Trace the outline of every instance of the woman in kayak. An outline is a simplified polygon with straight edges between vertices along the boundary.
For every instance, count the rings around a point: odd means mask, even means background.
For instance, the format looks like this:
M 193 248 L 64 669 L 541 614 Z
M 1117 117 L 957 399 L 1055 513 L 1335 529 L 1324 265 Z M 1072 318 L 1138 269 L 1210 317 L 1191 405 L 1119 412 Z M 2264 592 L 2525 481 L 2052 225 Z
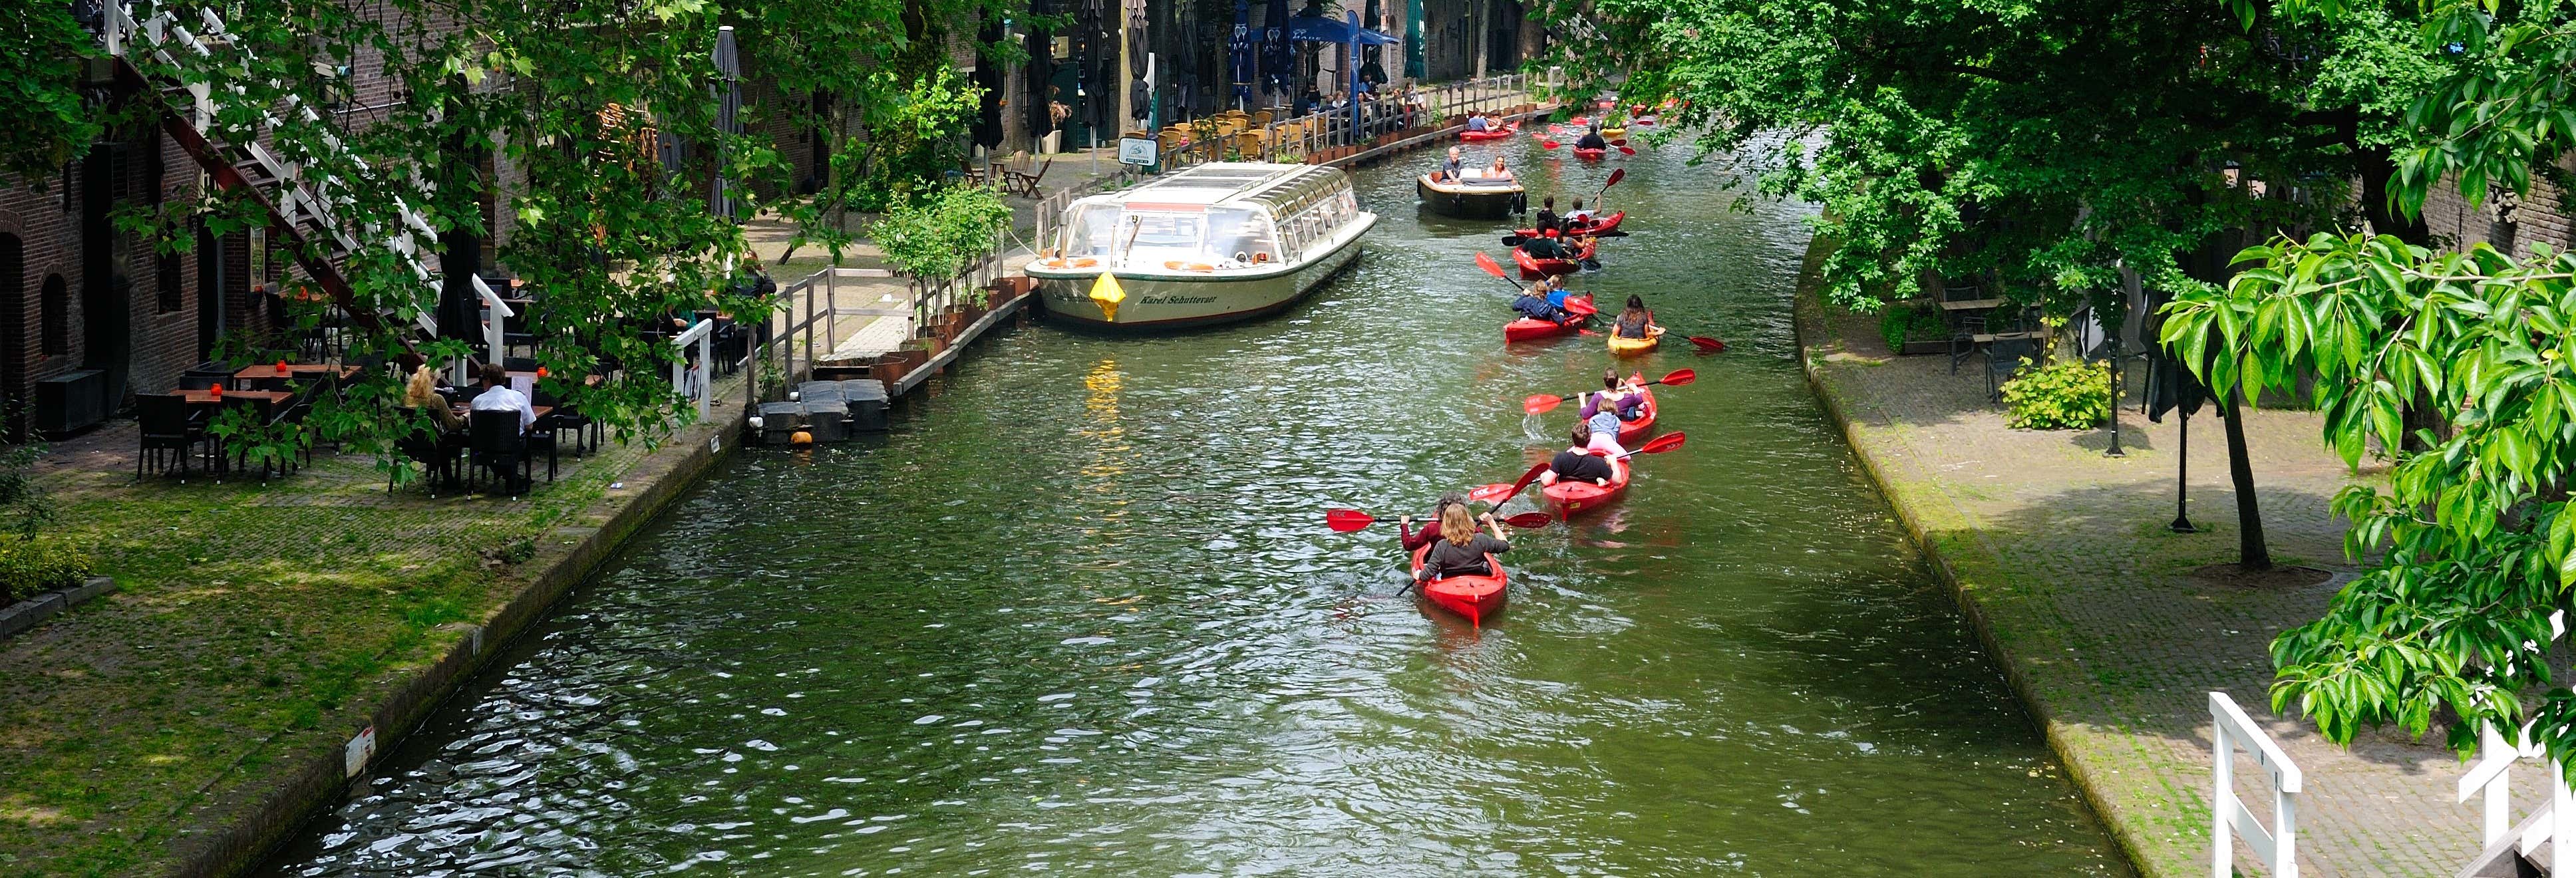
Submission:
M 1462 493 L 1451 492 L 1443 495 L 1435 505 L 1427 520 L 1427 526 L 1419 532 L 1412 530 L 1413 520 L 1409 514 L 1401 517 L 1399 533 L 1401 547 L 1408 554 L 1439 536 L 1437 525 L 1442 522 L 1447 511 L 1452 507 L 1466 508 L 1468 501 Z
M 1651 311 L 1645 308 L 1640 295 L 1632 294 L 1627 300 L 1625 307 L 1618 316 L 1612 330 L 1614 337 L 1632 339 L 1646 339 L 1651 337 L 1656 329 Z
M 1608 144 L 1600 133 L 1599 125 L 1597 123 L 1590 126 L 1585 134 L 1580 137 L 1576 143 L 1575 149 L 1601 151 L 1608 149 Z
M 1431 581 L 1453 576 L 1491 576 L 1494 572 L 1486 556 L 1506 553 L 1510 549 L 1499 524 L 1490 512 L 1478 517 L 1471 517 L 1466 504 L 1447 506 L 1442 512 L 1437 539 L 1431 543 L 1422 566 L 1416 573 L 1417 581 Z M 1489 528 L 1489 534 L 1477 532 L 1476 525 L 1479 520 Z
M 1604 376 L 1604 390 L 1593 394 L 1587 399 L 1581 412 L 1582 417 L 1589 419 L 1599 410 L 1611 410 L 1620 421 L 1632 421 L 1641 415 L 1645 396 L 1644 386 L 1620 380 L 1615 369 L 1607 369 Z
M 1587 424 L 1578 421 L 1570 432 L 1571 446 L 1555 455 L 1550 461 L 1549 468 L 1540 478 L 1540 485 L 1552 485 L 1561 482 L 1590 482 L 1606 487 L 1615 472 L 1609 458 L 1591 453 L 1590 448 L 1596 436 Z
M 1618 440 L 1618 432 L 1622 423 L 1613 406 L 1602 406 L 1587 402 L 1578 415 L 1583 418 L 1582 424 L 1589 434 L 1586 450 L 1613 458 L 1626 454 L 1626 450 Z

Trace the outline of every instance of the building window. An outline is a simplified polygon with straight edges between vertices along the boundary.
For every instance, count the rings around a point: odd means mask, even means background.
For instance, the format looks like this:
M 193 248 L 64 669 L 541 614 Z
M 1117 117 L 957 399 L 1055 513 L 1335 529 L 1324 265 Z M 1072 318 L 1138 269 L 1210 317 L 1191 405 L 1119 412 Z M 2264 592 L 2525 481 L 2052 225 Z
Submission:
M 177 253 L 165 252 L 156 256 L 157 313 L 166 314 L 180 310 L 183 304 L 184 294 L 182 287 L 183 274 L 181 261 Z
M 67 284 L 61 274 L 49 274 L 43 283 L 40 295 L 40 320 L 41 352 L 47 355 L 59 355 L 68 353 L 69 322 L 69 301 Z

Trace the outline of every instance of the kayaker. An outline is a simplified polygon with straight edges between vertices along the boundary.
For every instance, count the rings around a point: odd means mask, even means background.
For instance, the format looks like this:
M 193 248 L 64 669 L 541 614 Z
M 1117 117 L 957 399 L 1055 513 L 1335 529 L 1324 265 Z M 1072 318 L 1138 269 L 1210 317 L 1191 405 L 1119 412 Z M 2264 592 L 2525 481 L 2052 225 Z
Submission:
M 1626 454 L 1626 450 L 1617 439 L 1622 423 L 1613 405 L 1597 405 L 1589 401 L 1581 409 L 1580 416 L 1584 418 L 1583 423 L 1590 435 L 1586 446 L 1587 450 L 1613 458 Z M 1602 395 L 1597 393 L 1590 396 L 1597 400 Z
M 1617 473 L 1608 458 L 1589 452 L 1594 440 L 1593 431 L 1584 422 L 1577 422 L 1570 433 L 1572 446 L 1551 458 L 1548 470 L 1541 475 L 1540 482 L 1543 486 L 1570 481 L 1577 482 L 1588 481 L 1605 487 Z
M 1555 229 L 1542 229 L 1539 235 L 1525 239 L 1519 247 L 1534 260 L 1566 259 L 1566 254 Z
M 1547 231 L 1561 228 L 1562 224 L 1558 216 L 1554 211 L 1555 202 L 1553 196 L 1545 196 L 1542 201 L 1542 208 L 1536 213 L 1534 230 L 1544 235 Z
M 1511 547 L 1503 537 L 1501 526 L 1490 512 L 1472 518 L 1466 505 L 1446 506 L 1439 523 L 1437 539 L 1431 543 L 1421 568 L 1415 572 L 1417 581 L 1431 581 L 1456 576 L 1489 576 L 1494 573 L 1486 556 L 1507 553 Z M 1488 527 L 1490 533 L 1478 533 L 1475 526 L 1479 521 Z
M 1570 228 L 1579 228 L 1590 225 L 1595 217 L 1595 213 L 1585 207 L 1582 200 L 1578 198 L 1572 202 L 1572 206 L 1563 219 L 1564 226 Z
M 1608 144 L 1600 132 L 1599 124 L 1595 123 L 1589 127 L 1586 133 L 1579 138 L 1576 144 L 1576 149 L 1599 151 L 1604 151 L 1608 148 Z
M 1547 281 L 1543 280 L 1535 283 L 1512 302 L 1512 309 L 1522 316 L 1538 320 L 1561 323 L 1567 315 L 1563 307 L 1563 293 L 1559 291 L 1550 291 Z
M 1401 546 L 1408 554 L 1440 536 L 1437 525 L 1451 506 L 1465 507 L 1468 502 L 1466 497 L 1458 492 L 1449 492 L 1439 499 L 1426 520 L 1427 526 L 1419 532 L 1412 530 L 1413 520 L 1409 514 L 1400 517 L 1399 537 Z
M 1590 395 L 1581 411 L 1581 416 L 1587 419 L 1591 418 L 1597 409 L 1610 409 L 1620 421 L 1632 421 L 1642 415 L 1645 394 L 1643 386 L 1619 379 L 1616 369 L 1605 370 L 1604 381 L 1605 390 Z
M 1489 123 L 1480 111 L 1471 111 L 1466 124 L 1466 131 L 1483 133 L 1489 129 Z
M 1650 338 L 1656 328 L 1651 311 L 1645 308 L 1640 295 L 1632 294 L 1628 298 L 1624 309 L 1618 316 L 1612 330 L 1615 337 L 1641 340 Z

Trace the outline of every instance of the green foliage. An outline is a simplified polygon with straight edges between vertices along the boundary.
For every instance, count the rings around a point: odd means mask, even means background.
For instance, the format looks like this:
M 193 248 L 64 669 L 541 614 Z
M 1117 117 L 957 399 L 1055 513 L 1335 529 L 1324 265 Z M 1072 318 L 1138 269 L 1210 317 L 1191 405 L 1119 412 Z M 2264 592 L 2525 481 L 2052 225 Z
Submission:
M 1882 337 L 1891 353 L 1902 353 L 1903 348 L 1908 341 L 1947 339 L 1951 332 L 1937 307 L 1928 303 L 1890 303 L 1881 309 L 1879 327 Z
M 2059 429 L 2086 429 L 2098 426 L 2109 416 L 2112 403 L 2109 365 L 2105 362 L 2066 360 L 2043 366 L 2033 366 L 2026 357 L 2016 377 L 2002 385 L 2001 393 L 2007 406 L 2009 426 L 2018 429 L 2054 430 Z
M 30 598 L 41 592 L 79 585 L 93 574 L 93 562 L 88 554 L 63 539 L 0 539 L 0 606 Z
M 1815 202 L 1817 232 L 1837 241 L 1822 265 L 1830 298 L 1855 308 L 1914 297 L 1923 277 L 1993 276 L 2015 300 L 2064 315 L 2133 269 L 2148 286 L 2170 289 L 2193 284 L 2184 259 L 2223 230 L 2293 228 L 2331 222 L 2350 206 L 2336 197 L 2259 197 L 2244 177 L 2267 181 L 2272 194 L 2314 179 L 2346 179 L 2421 72 L 2390 68 L 2389 46 L 2414 46 L 2412 23 L 2383 17 L 2250 32 L 2221 4 L 2145 5 L 2066 0 L 1914 0 L 1856 5 L 1825 0 L 1552 0 L 1542 12 L 1552 26 L 1574 32 L 1553 57 L 1578 78 L 1576 93 L 1616 78 L 1624 102 L 1685 98 L 1661 136 L 1695 136 L 1704 158 L 1753 191 Z
M 54 2 L 0 3 L 0 130 L 11 132 L 6 148 L 0 148 L 0 173 L 41 183 L 98 137 L 105 122 L 93 108 L 85 105 L 79 87 L 83 59 L 99 54 L 97 43 L 71 17 L 69 4 Z
M 2568 606 L 2566 588 L 2576 581 L 2576 518 L 2566 507 L 2576 446 L 2576 256 L 2538 245 L 2521 261 L 2481 245 L 2465 253 L 2439 253 L 2386 236 L 2320 235 L 2302 241 L 2280 238 L 2242 253 L 2250 267 L 2224 289 L 2187 291 L 2171 307 L 2162 337 L 2189 363 L 2210 357 L 2203 377 L 2214 387 L 2242 380 L 2248 392 L 2292 392 L 2297 375 L 2312 369 L 2325 444 L 2352 465 L 2375 453 L 2394 456 L 2386 488 L 2355 484 L 2334 497 L 2332 509 L 2352 522 L 2344 548 L 2364 573 L 2334 598 L 2323 616 L 2274 640 L 2276 710 L 2296 706 L 2332 741 L 2345 744 L 2363 727 L 2395 724 L 2420 735 L 2443 710 L 2464 718 L 2449 729 L 2449 743 L 2466 754 L 2485 720 L 2512 736 L 2530 718 L 2553 756 L 2576 756 L 2576 694 L 2551 678 L 2549 618 Z M 2443 413 L 2448 428 L 2407 430 L 2408 408 Z
M 905 274 L 923 278 L 942 279 L 952 276 L 970 261 L 992 251 L 997 242 L 997 232 L 1008 223 L 1013 212 L 996 191 L 988 187 L 958 184 L 929 189 L 925 194 L 901 193 L 889 207 L 884 217 L 868 227 L 873 239 L 882 247 L 888 263 Z

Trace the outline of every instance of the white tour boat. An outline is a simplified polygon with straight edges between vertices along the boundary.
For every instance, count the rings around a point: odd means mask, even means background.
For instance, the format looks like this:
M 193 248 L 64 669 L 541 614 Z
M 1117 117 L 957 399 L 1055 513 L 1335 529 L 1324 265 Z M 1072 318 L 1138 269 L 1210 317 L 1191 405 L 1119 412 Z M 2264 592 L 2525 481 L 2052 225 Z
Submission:
M 1258 317 L 1286 309 L 1358 257 L 1361 239 L 1378 217 L 1360 209 L 1346 173 L 1334 168 L 1301 164 L 1209 163 L 1166 175 L 1130 189 L 1078 199 L 1067 207 L 1062 228 L 1023 269 L 1036 282 L 1040 301 L 1051 316 L 1099 327 L 1165 329 L 1190 327 Z

